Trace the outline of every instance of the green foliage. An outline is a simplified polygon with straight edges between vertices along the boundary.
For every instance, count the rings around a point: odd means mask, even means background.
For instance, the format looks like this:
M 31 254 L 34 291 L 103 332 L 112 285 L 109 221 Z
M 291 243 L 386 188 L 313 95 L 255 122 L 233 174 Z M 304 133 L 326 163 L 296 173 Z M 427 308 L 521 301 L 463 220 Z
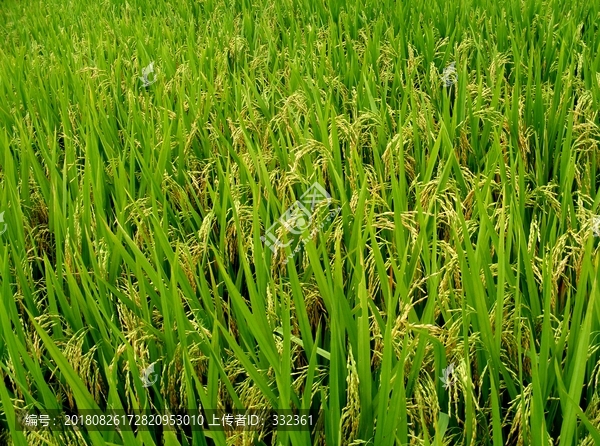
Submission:
M 336 445 L 600 445 L 600 254 L 591 221 L 600 211 L 600 2 L 578 0 L 343 1 L 275 0 L 271 1 L 9 0 L 0 3 L 0 210 L 7 225 L 0 242 L 0 443 L 19 445 L 223 445 L 227 444 Z M 22 409 L 86 409 L 101 408 L 313 409 L 319 416 L 319 426 L 311 432 L 170 432 L 18 431 L 15 416 Z M 318 206 L 298 252 L 293 234 L 276 233 L 293 244 L 273 253 L 260 238 L 315 181 L 331 193 L 332 203 Z M 153 362 L 159 375 L 156 385 L 145 387 L 140 377 Z M 152 61 L 157 81 L 145 88 L 139 76 Z M 440 75 L 455 61 L 457 82 L 446 87 Z M 450 364 L 454 366 L 452 381 L 439 379 Z M 324 215 L 337 206 L 341 210 L 326 223 Z

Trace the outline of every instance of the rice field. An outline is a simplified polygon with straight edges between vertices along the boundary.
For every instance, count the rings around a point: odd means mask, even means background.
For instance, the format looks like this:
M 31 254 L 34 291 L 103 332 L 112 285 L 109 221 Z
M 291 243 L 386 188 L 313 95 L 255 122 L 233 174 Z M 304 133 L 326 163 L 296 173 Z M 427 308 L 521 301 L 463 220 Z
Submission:
M 561 445 L 600 446 L 600 3 L 593 0 L 270 0 L 3 0 L 0 9 L 0 445 L 354 445 Z M 188 424 L 97 428 L 84 420 L 76 428 L 40 417 L 46 412 L 76 414 L 147 411 L 162 415 L 276 411 L 312 417 L 308 425 L 288 430 L 264 423 L 250 429 L 191 428 Z

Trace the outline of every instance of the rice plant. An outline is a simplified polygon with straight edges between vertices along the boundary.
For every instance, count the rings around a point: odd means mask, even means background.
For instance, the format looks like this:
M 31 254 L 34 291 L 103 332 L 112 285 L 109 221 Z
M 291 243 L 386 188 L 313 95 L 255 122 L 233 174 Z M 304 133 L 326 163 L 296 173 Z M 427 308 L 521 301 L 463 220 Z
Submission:
M 15 445 L 535 445 L 600 445 L 600 233 L 600 2 L 578 0 L 431 0 L 427 1 L 191 0 L 6 0 L 0 4 L 0 320 L 0 444 Z M 23 426 L 23 413 L 98 413 L 148 411 L 160 414 L 284 410 L 312 415 L 310 426 L 289 430 L 262 423 L 253 429 L 192 429 L 189 425 L 94 429 L 91 425 Z

